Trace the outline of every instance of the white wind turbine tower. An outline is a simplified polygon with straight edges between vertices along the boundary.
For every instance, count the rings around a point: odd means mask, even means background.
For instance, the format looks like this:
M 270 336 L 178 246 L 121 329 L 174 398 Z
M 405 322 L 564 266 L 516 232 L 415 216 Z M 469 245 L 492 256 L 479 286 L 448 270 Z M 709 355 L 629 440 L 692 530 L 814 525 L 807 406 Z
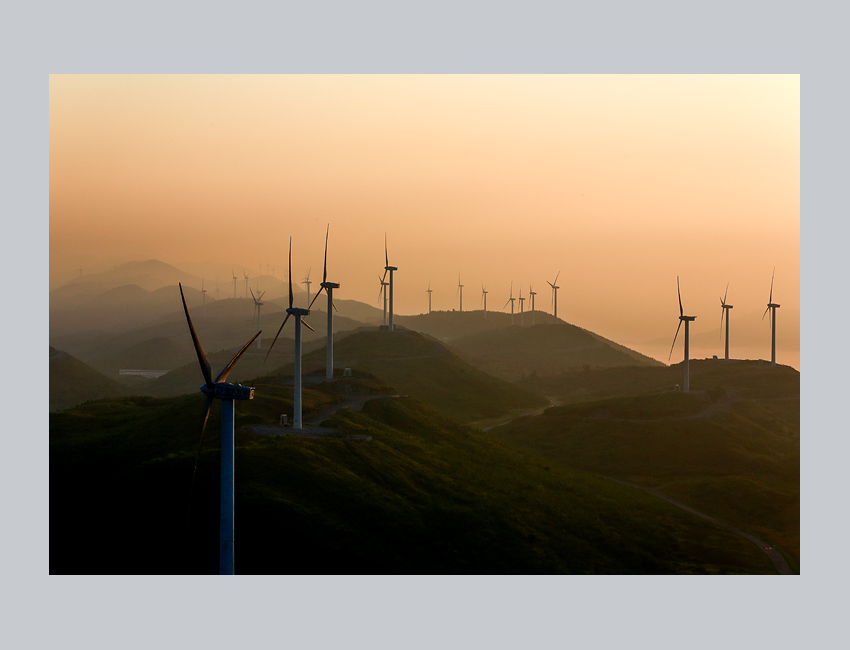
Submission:
M 734 307 L 726 302 L 726 297 L 728 294 L 728 284 L 723 298 L 720 299 L 722 308 L 721 317 L 721 337 L 723 334 L 722 330 L 723 328 L 723 323 L 724 315 L 726 320 L 725 341 L 725 360 L 729 361 L 729 319 L 730 315 L 728 310 L 732 309 Z
M 487 295 L 488 291 L 487 291 L 482 282 L 482 298 L 484 314 L 484 318 L 486 319 L 487 309 L 486 300 L 487 302 Z
M 547 282 L 552 288 L 553 295 L 554 315 L 555 319 L 557 319 L 557 292 L 560 287 L 557 284 L 557 280 L 559 276 L 560 270 L 555 278 L 554 282 Z
M 262 330 L 261 329 L 261 307 L 265 304 L 261 301 L 262 297 L 266 292 L 259 293 L 259 288 L 256 297 L 254 295 L 252 290 L 251 292 L 251 296 L 254 302 L 257 315 L 257 321 L 258 329 Z M 257 342 L 257 348 L 261 350 L 261 337 L 258 337 Z
M 459 310 L 462 314 L 462 290 L 464 286 L 464 285 L 461 284 L 461 278 L 459 273 L 458 288 L 458 292 L 460 300 L 459 305 Z
M 210 365 L 202 349 L 192 323 L 182 290 L 182 285 L 179 285 L 185 314 L 205 382 L 199 389 L 206 395 L 205 408 L 200 437 L 192 478 L 193 485 L 204 435 L 213 399 L 221 399 L 221 419 L 220 509 L 219 544 L 219 575 L 232 575 L 234 570 L 234 399 L 249 400 L 254 397 L 254 388 L 238 384 L 226 383 L 226 379 L 240 357 L 260 334 L 256 335 L 241 348 L 213 381 Z
M 533 285 L 530 285 L 529 295 L 531 300 L 531 309 L 532 325 L 536 324 L 535 323 L 535 297 L 537 294 L 533 290 Z
M 279 335 L 290 316 L 295 316 L 294 367 L 294 384 L 293 429 L 302 430 L 302 379 L 301 372 L 302 362 L 301 327 L 302 323 L 312 331 L 315 331 L 302 317 L 310 314 L 309 309 L 298 308 L 293 306 L 293 296 L 291 274 L 291 237 L 290 237 L 289 260 L 289 308 L 286 309 L 287 315 L 284 319 L 266 355 L 267 359 Z
M 518 299 L 520 304 L 521 326 L 521 327 L 524 326 L 524 303 L 525 299 L 522 295 L 522 292 L 520 288 L 520 294 Z
M 237 277 L 232 268 L 233 284 L 233 285 L 234 290 L 233 295 L 234 300 L 236 297 L 237 281 Z
M 320 289 L 317 293 L 308 307 L 308 311 L 324 289 L 326 292 L 328 300 L 327 315 L 326 367 L 326 379 L 333 379 L 333 310 L 336 309 L 333 299 L 333 289 L 340 287 L 339 283 L 327 282 L 327 249 L 329 230 L 329 224 L 327 224 L 323 272 L 323 278 Z
M 509 302 L 511 305 L 511 325 L 515 324 L 514 323 L 514 303 L 515 299 L 512 295 L 512 281 L 511 284 L 510 297 L 503 307 L 503 310 L 507 305 Z
M 306 290 L 307 294 L 307 305 L 311 304 L 310 295 L 311 297 L 310 288 L 312 282 L 310 278 L 311 267 L 307 273 L 305 277 L 301 282 L 301 284 L 305 284 L 307 288 Z
M 429 282 L 428 289 L 425 291 L 428 295 L 428 311 L 429 315 L 432 311 L 431 304 L 432 295 L 431 297 L 432 291 L 432 290 L 430 286 L 430 279 Z
M 766 310 L 763 315 L 762 321 L 770 309 L 771 313 L 771 317 L 768 323 L 771 329 L 771 365 L 775 367 L 776 363 L 775 346 L 776 309 L 781 306 L 778 304 L 774 304 L 772 300 L 772 290 L 775 273 L 775 266 L 774 268 L 771 281 L 770 295 Z
M 683 392 L 689 392 L 689 323 L 695 319 L 695 316 L 685 316 L 683 312 L 679 287 L 679 279 L 677 275 L 677 290 L 678 294 L 680 311 L 679 324 L 668 358 L 669 363 L 682 322 L 685 322 L 684 347 L 684 369 Z
M 398 267 L 390 266 L 388 262 L 387 241 L 385 232 L 385 272 L 384 277 L 382 280 L 382 285 L 388 271 L 389 273 L 389 318 L 388 327 L 390 331 L 394 331 L 393 316 L 394 312 L 393 307 L 393 293 L 394 287 L 393 278 L 393 274 L 397 269 Z
M 201 291 L 202 297 L 202 302 L 203 316 L 205 319 L 205 302 L 207 290 L 205 290 L 204 286 L 204 282 L 205 278 L 202 277 L 202 287 Z

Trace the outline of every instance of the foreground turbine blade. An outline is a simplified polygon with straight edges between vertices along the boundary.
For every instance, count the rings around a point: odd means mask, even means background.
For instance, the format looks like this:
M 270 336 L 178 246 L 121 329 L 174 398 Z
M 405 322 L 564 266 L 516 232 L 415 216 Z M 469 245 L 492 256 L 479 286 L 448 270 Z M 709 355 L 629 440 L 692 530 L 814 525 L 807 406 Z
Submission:
M 560 269 L 558 273 L 559 274 L 557 274 L 553 284 L 557 284 L 557 281 L 560 274 Z
M 679 278 L 677 275 L 677 290 L 679 303 L 680 311 L 680 316 L 683 316 L 683 309 L 681 301 L 681 296 L 679 286 Z
M 339 311 L 334 302 L 331 303 L 334 310 L 338 312 Z
M 312 331 L 315 332 L 314 328 L 313 328 L 305 321 L 304 321 L 302 317 L 301 322 L 302 324 Z
M 726 291 L 725 291 L 723 300 L 722 301 L 725 306 L 726 303 L 726 298 L 728 295 L 728 291 L 729 283 L 727 283 Z
M 293 306 L 293 296 L 291 274 L 291 238 L 290 236 L 289 247 L 289 269 L 288 273 L 289 283 L 289 308 L 291 309 Z
M 205 432 L 207 425 L 211 408 L 212 400 L 212 395 L 207 395 L 205 400 L 202 424 L 199 440 L 198 448 L 196 454 L 189 491 L 186 521 L 186 528 L 188 526 L 191 510 L 194 484 Z
M 279 336 L 288 319 L 291 314 L 287 312 L 287 315 L 284 320 L 280 327 L 271 344 L 268 351 L 263 363 L 266 362 L 273 348 L 275 343 Z
M 195 349 L 197 354 L 206 385 L 212 387 L 211 367 L 202 349 L 191 320 L 182 289 L 182 284 L 178 283 L 181 295 L 182 302 Z
M 762 319 L 763 321 L 766 314 L 767 314 L 770 308 L 769 305 L 768 306 L 763 314 Z
M 321 294 L 325 287 L 321 287 L 314 297 L 307 309 L 309 311 L 312 307 L 316 300 Z
M 329 223 L 326 232 L 326 238 L 324 256 L 323 279 L 323 283 L 327 282 L 327 250 L 329 230 Z
M 772 303 L 772 289 L 774 280 L 775 272 L 775 266 L 772 274 L 770 292 L 769 303 Z
M 251 339 L 236 353 L 232 359 L 219 374 L 216 378 L 216 383 L 226 381 L 227 377 L 232 370 L 238 360 L 248 348 L 261 333 L 261 330 Z
M 680 329 L 681 328 L 682 320 L 680 320 L 677 329 L 675 337 L 674 335 L 674 340 L 672 345 L 671 346 L 671 350 L 669 355 L 668 356 L 668 362 L 672 356 L 672 352 Z
M 388 260 L 387 243 L 387 236 L 385 232 L 385 266 L 389 266 Z

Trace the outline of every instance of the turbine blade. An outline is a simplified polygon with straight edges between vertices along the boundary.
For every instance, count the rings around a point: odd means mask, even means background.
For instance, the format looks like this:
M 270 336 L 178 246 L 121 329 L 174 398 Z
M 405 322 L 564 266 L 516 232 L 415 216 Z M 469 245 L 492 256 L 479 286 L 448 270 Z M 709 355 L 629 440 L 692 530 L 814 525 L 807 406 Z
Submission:
M 256 305 L 257 299 L 254 295 L 252 290 L 249 287 L 249 290 Z
M 679 278 L 677 275 L 677 290 L 679 303 L 680 311 L 680 316 L 683 316 L 683 310 L 679 285 Z
M 301 322 L 302 324 L 312 331 L 315 332 L 315 331 L 302 317 Z
M 308 307 L 308 311 L 311 309 L 316 300 L 322 292 L 324 289 L 324 287 L 321 287 L 317 293 L 315 295 L 313 299 Z
M 324 257 L 323 278 L 323 283 L 327 282 L 327 250 L 329 230 L 329 223 L 326 232 L 326 237 Z
M 674 335 L 674 340 L 672 345 L 671 346 L 671 350 L 669 355 L 668 356 L 668 362 L 672 356 L 672 352 L 680 329 L 681 328 L 682 320 L 680 320 L 677 329 L 675 337 Z
M 552 283 L 547 281 L 547 284 L 551 285 L 550 286 L 554 291 L 554 286 L 556 286 Z
M 726 302 L 726 298 L 728 295 L 728 291 L 729 283 L 727 283 L 727 285 L 723 300 L 723 303 L 725 306 Z
M 506 307 L 511 301 L 510 297 L 506 302 L 504 306 L 503 305 L 503 309 L 506 308 Z
M 722 307 L 721 312 L 720 331 L 720 337 L 722 340 L 722 334 L 723 334 L 722 330 L 723 320 L 726 310 Z
M 236 353 L 232 359 L 216 378 L 216 383 L 225 381 L 235 365 L 241 356 L 261 333 L 260 331 L 255 335 Z
M 771 307 L 767 306 L 765 311 L 762 317 L 762 319 L 763 321 L 766 314 L 767 314 L 770 308 Z
M 338 312 L 339 311 L 334 302 L 331 303 L 334 310 Z
M 287 312 L 287 315 L 284 320 L 280 327 L 271 344 L 268 351 L 263 363 L 265 364 L 275 343 L 279 336 L 284 326 L 288 319 L 291 314 Z
M 186 527 L 188 527 L 193 497 L 193 491 L 198 464 L 205 432 L 207 425 L 213 399 L 211 395 L 206 395 L 204 407 L 204 411 L 198 447 L 195 460 L 190 484 L 186 520 Z
M 289 308 L 291 309 L 293 306 L 293 292 L 292 287 L 291 266 L 291 238 L 290 236 L 289 247 L 289 270 L 288 274 L 289 280 Z
M 203 351 L 197 336 L 190 317 L 182 289 L 182 284 L 178 283 L 180 290 L 181 298 L 190 331 L 204 378 L 207 386 L 211 387 L 213 383 L 211 375 L 211 367 Z
M 389 265 L 388 261 L 387 242 L 387 236 L 385 232 L 385 266 L 388 267 Z
M 772 289 L 774 280 L 775 272 L 775 267 L 774 267 L 772 275 L 771 282 L 770 294 L 769 303 L 772 303 Z

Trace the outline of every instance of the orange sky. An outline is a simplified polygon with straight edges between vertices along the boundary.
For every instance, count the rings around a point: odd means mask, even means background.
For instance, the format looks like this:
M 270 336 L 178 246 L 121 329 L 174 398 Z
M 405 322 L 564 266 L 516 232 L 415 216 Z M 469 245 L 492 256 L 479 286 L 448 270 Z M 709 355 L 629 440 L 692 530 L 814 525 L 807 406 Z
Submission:
M 622 342 L 673 336 L 677 322 L 676 275 L 681 277 L 685 312 L 699 317 L 691 332 L 718 328 L 719 300 L 728 281 L 736 315 L 765 308 L 772 269 L 776 267 L 775 299 L 783 305 L 777 319 L 798 319 L 800 278 L 800 76 L 728 76 L 103 76 L 55 75 L 50 77 L 50 233 L 51 287 L 71 279 L 80 265 L 95 272 L 124 261 L 156 258 L 177 265 L 212 261 L 255 269 L 266 261 L 284 276 L 288 236 L 294 237 L 293 272 L 320 274 L 325 223 L 331 223 L 330 278 L 343 284 L 336 296 L 376 303 L 378 274 L 383 272 L 383 232 L 389 233 L 390 262 L 399 267 L 395 294 L 398 313 L 418 313 L 427 309 L 426 285 L 432 282 L 434 309 L 456 308 L 457 274 L 463 274 L 465 308 L 479 308 L 481 282 L 489 288 L 488 308 L 498 308 L 507 300 L 510 282 L 526 291 L 532 281 L 538 291 L 538 308 L 551 309 L 546 283 L 560 270 L 559 316 Z

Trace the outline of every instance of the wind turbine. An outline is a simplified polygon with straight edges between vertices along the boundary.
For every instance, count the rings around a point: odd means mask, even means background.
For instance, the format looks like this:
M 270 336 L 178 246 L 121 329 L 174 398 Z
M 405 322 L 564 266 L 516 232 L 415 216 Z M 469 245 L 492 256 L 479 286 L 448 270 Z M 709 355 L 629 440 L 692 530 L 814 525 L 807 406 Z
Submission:
M 326 292 L 328 300 L 327 317 L 326 367 L 326 379 L 333 379 L 333 310 L 336 308 L 333 302 L 333 289 L 340 287 L 339 283 L 327 282 L 327 249 L 329 229 L 329 223 L 326 232 L 326 237 L 324 259 L 323 278 L 320 289 L 308 307 L 308 311 L 321 293 L 323 288 Z
M 237 278 L 232 268 L 232 272 L 234 287 L 234 296 L 233 294 L 234 299 L 236 298 L 236 294 Z
M 557 292 L 560 287 L 556 285 L 560 272 L 560 270 L 555 278 L 554 282 L 547 282 L 552 288 L 553 295 L 554 315 L 555 319 L 557 319 Z
M 486 305 L 487 295 L 488 291 L 487 291 L 482 282 L 482 298 L 484 310 L 484 317 L 486 320 L 487 309 Z
M 524 303 L 525 299 L 522 295 L 522 292 L 520 288 L 520 294 L 518 299 L 520 303 L 521 326 L 521 327 L 524 326 Z
M 248 283 L 249 277 L 243 270 L 243 272 L 245 283 L 246 288 L 244 296 L 246 298 L 248 297 L 249 289 Z
M 427 288 L 426 292 L 428 295 L 428 303 L 429 305 L 428 310 L 429 315 L 432 311 L 431 306 L 432 291 L 430 287 L 430 279 L 428 289 Z
M 387 324 L 387 287 L 390 285 L 382 279 L 381 276 L 377 276 L 379 280 L 381 287 L 379 290 L 379 303 L 383 296 L 383 317 L 382 324 L 385 325 Z
M 725 315 L 726 322 L 725 341 L 725 360 L 729 361 L 729 319 L 730 315 L 728 311 L 734 307 L 726 302 L 726 297 L 728 294 L 728 284 L 723 298 L 720 299 L 722 308 L 721 317 L 721 335 L 722 337 L 723 320 Z
M 205 303 L 206 295 L 207 291 L 204 288 L 204 279 L 202 276 L 202 290 L 201 288 L 202 297 L 203 303 L 202 301 L 203 309 L 203 316 L 205 319 Z
M 515 298 L 512 295 L 512 283 L 511 281 L 511 286 L 510 297 L 503 307 L 503 310 L 507 305 L 509 302 L 511 305 L 511 325 L 515 324 L 514 323 L 514 302 Z
M 306 284 L 307 288 L 307 303 L 311 305 L 310 296 L 310 287 L 312 283 L 310 277 L 311 267 L 307 273 L 305 277 L 301 282 L 301 284 Z
M 458 290 L 459 295 L 460 299 L 459 306 L 459 310 L 462 314 L 462 290 L 464 285 L 461 284 L 461 278 L 459 273 Z
M 775 274 L 775 266 L 774 268 L 771 281 L 770 295 L 766 310 L 763 315 L 762 321 L 770 309 L 771 313 L 771 317 L 768 323 L 771 329 L 771 365 L 776 366 L 775 344 L 776 309 L 781 305 L 772 303 L 772 294 L 773 282 Z
M 266 355 L 267 359 L 279 335 L 290 316 L 295 316 L 294 369 L 294 382 L 293 429 L 302 430 L 302 386 L 301 367 L 302 363 L 301 346 L 301 323 L 313 331 L 316 331 L 302 318 L 310 313 L 309 309 L 298 308 L 293 306 L 293 295 L 291 273 L 291 237 L 290 237 L 289 260 L 289 308 L 286 309 L 287 315 L 284 319 Z
M 262 297 L 266 292 L 260 293 L 258 288 L 258 292 L 255 298 L 252 290 L 251 293 L 252 299 L 254 300 L 255 308 L 257 315 L 257 319 L 258 329 L 262 330 L 261 329 L 261 307 L 265 304 L 261 301 Z M 262 338 L 258 337 L 257 344 L 257 348 L 261 350 L 261 339 Z
M 393 282 L 393 272 L 397 270 L 398 267 L 390 266 L 388 260 L 386 233 L 385 234 L 385 270 L 384 279 L 382 279 L 382 285 L 388 271 L 389 273 L 389 319 L 388 326 L 390 331 L 394 331 L 393 316 L 394 312 L 393 307 L 393 291 L 394 287 Z
M 531 300 L 531 307 L 532 325 L 536 324 L 535 323 L 535 297 L 537 294 L 533 290 L 533 285 L 530 285 L 529 295 Z
M 260 331 L 240 349 L 213 381 L 210 365 L 202 349 L 190 317 L 183 293 L 181 284 L 179 284 L 184 311 L 205 382 L 199 389 L 206 395 L 204 414 L 198 450 L 193 473 L 193 482 L 196 471 L 202 443 L 212 404 L 213 398 L 221 400 L 221 469 L 220 492 L 219 561 L 219 575 L 230 575 L 234 574 L 234 447 L 234 400 L 251 400 L 254 395 L 254 388 L 225 382 L 240 357 L 260 334 Z
M 683 312 L 679 287 L 679 279 L 677 275 L 677 289 L 679 300 L 680 314 L 679 321 L 679 325 L 671 348 L 670 355 L 668 355 L 668 362 L 672 355 L 672 353 L 682 322 L 685 322 L 684 347 L 684 373 L 683 392 L 689 392 L 689 322 L 695 320 L 696 316 L 685 316 Z

